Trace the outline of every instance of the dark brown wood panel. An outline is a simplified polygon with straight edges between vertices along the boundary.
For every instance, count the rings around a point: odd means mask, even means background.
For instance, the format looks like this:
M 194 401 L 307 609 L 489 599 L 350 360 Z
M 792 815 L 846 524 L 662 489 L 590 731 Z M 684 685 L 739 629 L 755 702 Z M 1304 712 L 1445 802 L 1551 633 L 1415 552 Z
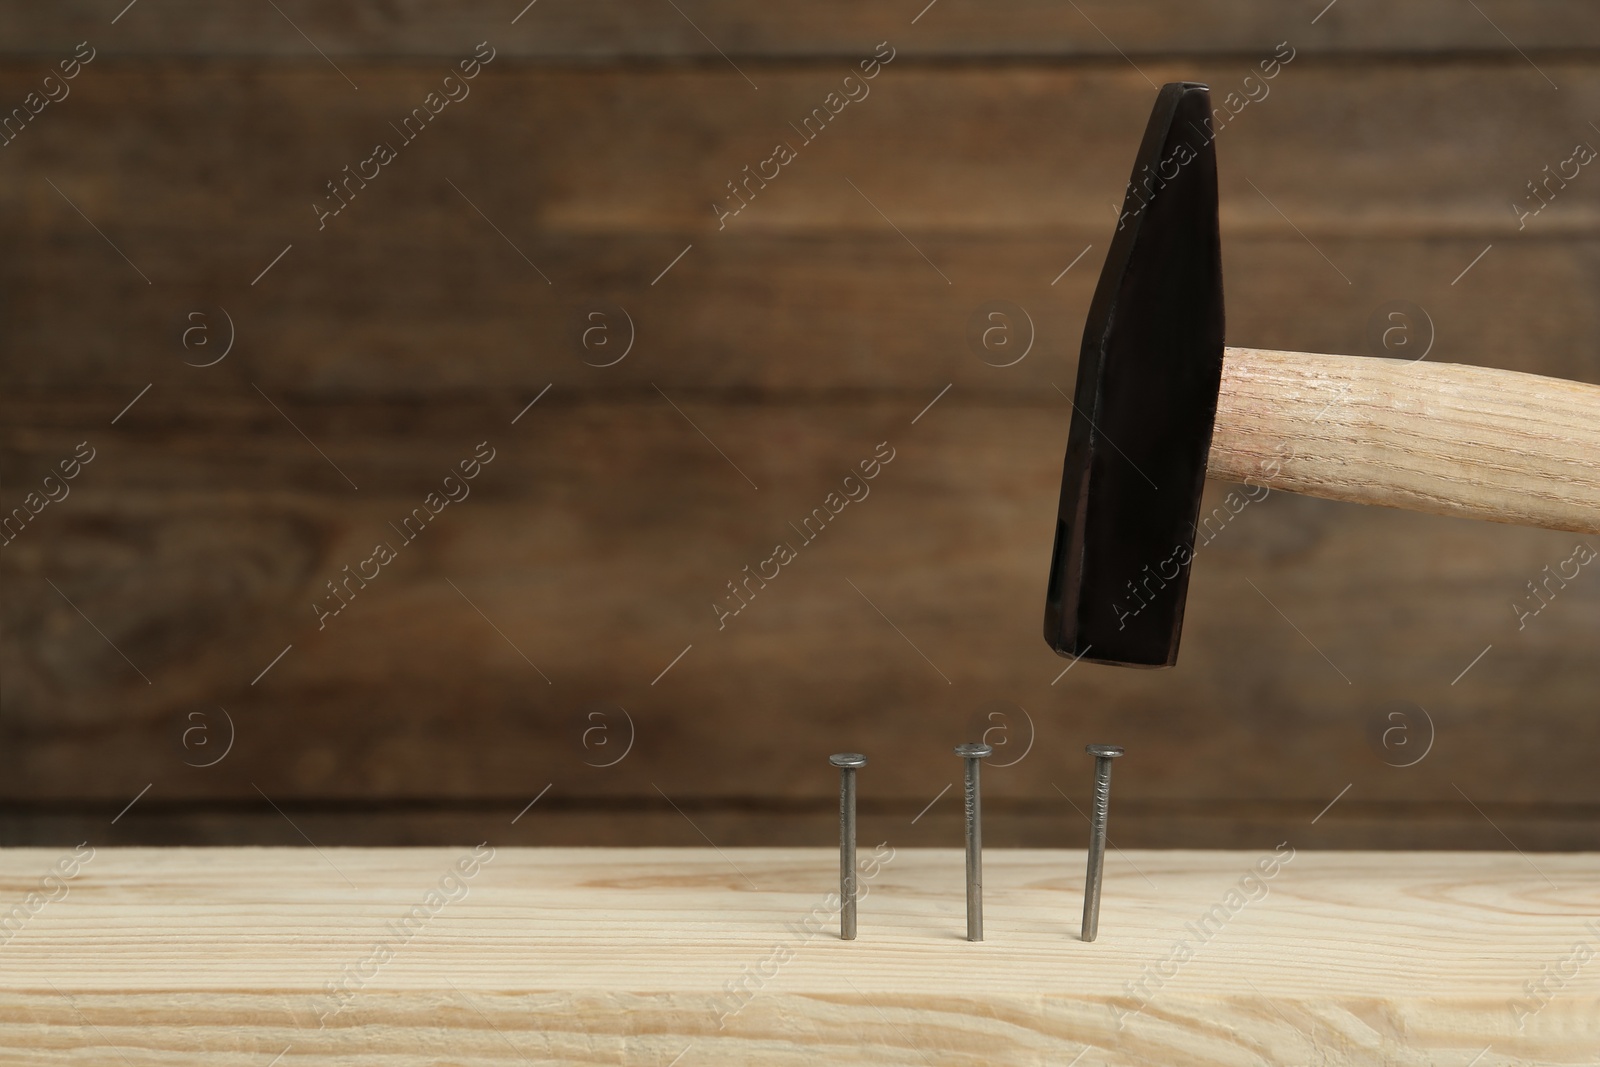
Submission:
M 1126 54 L 1255 52 L 1287 38 L 1316 50 L 1342 54 L 1466 51 L 1515 54 L 1507 36 L 1525 51 L 1593 48 L 1600 43 L 1600 25 L 1583 0 L 1482 0 L 1480 13 L 1446 0 L 1413 0 L 1403 5 L 1362 0 L 1283 3 L 1272 0 L 1164 0 L 1135 4 L 1096 0 L 1066 5 L 1037 0 L 943 0 L 867 5 L 843 0 L 753 6 L 726 0 L 696 0 L 672 6 L 647 0 L 571 3 L 475 0 L 436 5 L 416 0 L 364 0 L 331 6 L 304 0 L 282 0 L 276 5 L 217 5 L 198 0 L 144 0 L 118 17 L 122 4 L 69 0 L 47 5 L 12 5 L 0 15 L 0 40 L 8 53 L 50 53 L 90 36 L 125 54 L 263 55 L 320 62 L 311 44 L 332 56 L 406 55 L 452 56 L 487 37 L 509 54 L 540 59 L 652 57 L 721 59 L 719 52 L 741 57 L 853 57 L 886 37 L 914 55 L 972 57 L 1027 55 L 1116 58 Z
M 1595 804 L 1591 710 L 1600 589 L 1585 572 L 1518 630 L 1527 583 L 1572 554 L 1574 536 L 1276 496 L 1240 507 L 1214 485 L 1214 540 L 1198 557 L 1180 665 L 1173 672 L 1137 672 L 1080 664 L 1064 676 L 1039 635 L 1042 584 L 1067 410 L 1060 397 L 997 407 L 950 395 L 912 425 L 922 401 L 727 404 L 689 394 L 659 399 L 572 402 L 553 391 L 514 426 L 500 403 L 294 409 L 297 423 L 360 489 L 263 404 L 218 404 L 185 425 L 149 397 L 143 421 L 95 435 L 101 453 L 51 507 L 4 550 L 5 795 L 22 800 L 129 797 L 156 780 L 166 797 L 511 797 L 555 780 L 567 796 L 807 797 L 820 803 L 831 787 L 819 761 L 832 749 L 867 750 L 877 797 L 932 798 L 958 768 L 949 746 L 986 725 L 981 711 L 994 700 L 1028 709 L 1009 723 L 1020 744 L 1030 716 L 1037 740 L 1027 758 L 991 776 L 995 797 L 1039 800 L 1082 780 L 1085 741 L 1115 739 L 1137 753 L 1118 795 L 1174 805 L 1223 799 L 1322 804 L 1358 778 L 1365 798 L 1436 803 L 1459 787 L 1479 802 Z M 497 457 L 411 546 L 390 527 L 488 438 Z M 797 523 L 885 440 L 896 457 L 806 545 L 788 523 Z M 320 630 L 313 602 L 337 603 L 323 586 L 383 540 L 399 557 Z M 714 604 L 774 543 L 793 542 L 798 556 L 720 630 Z M 624 707 L 634 729 L 630 754 L 604 770 L 615 748 L 582 747 L 589 711 Z M 237 730 L 236 746 L 210 771 L 183 766 L 210 757 L 182 743 L 196 721 L 222 734 L 221 707 Z M 78 434 L 91 404 L 36 407 L 41 450 Z M 1382 730 L 1406 724 L 1413 748 L 1380 745 Z
M 831 832 L 830 750 L 867 750 L 863 836 L 935 845 L 955 836 L 951 785 L 956 740 L 1006 740 L 986 780 L 994 844 L 1080 844 L 1090 741 L 1121 741 L 1116 838 L 1121 844 L 1351 847 L 1595 848 L 1593 669 L 1600 587 L 1589 573 L 1530 592 L 1574 552 L 1574 537 L 1275 496 L 1243 506 L 1213 484 L 1179 668 L 1142 674 L 1053 658 L 1038 630 L 1077 338 L 1154 86 L 1172 78 L 1209 80 L 1220 101 L 1284 40 L 1296 56 L 1219 134 L 1230 340 L 1263 347 L 1373 353 L 1375 325 L 1399 305 L 1428 357 L 1600 381 L 1600 182 L 1587 166 L 1520 222 L 1511 206 L 1581 143 L 1600 143 L 1600 23 L 1582 2 L 1270 3 L 815 5 L 382 3 L 218 7 L 180 0 L 72 3 L 0 11 L 0 99 L 16 107 L 82 39 L 97 56 L 0 151 L 0 502 L 38 509 L 0 550 L 0 841 L 292 841 L 375 843 L 469 839 L 636 843 L 813 843 Z M 712 605 L 882 443 L 896 458 L 725 626 Z M 497 451 L 470 486 L 321 628 L 313 604 L 360 562 L 484 440 Z M 1020 363 L 995 367 L 968 343 L 974 312 L 999 299 L 1026 309 L 1035 343 Z M 882 40 L 896 57 L 812 142 L 792 130 Z M 393 129 L 483 39 L 496 57 L 412 142 Z M 400 148 L 321 228 L 313 204 L 380 139 Z M 785 138 L 797 156 L 721 225 L 713 203 Z M 28 499 L 83 441 L 97 450 L 61 500 Z M 622 362 L 578 339 L 603 308 L 608 339 L 636 338 Z
M 1132 69 L 1034 66 L 933 68 L 889 65 L 806 141 L 796 128 L 841 85 L 838 72 L 781 65 L 760 69 L 766 86 L 754 93 L 732 74 L 701 68 L 555 70 L 491 63 L 408 142 L 396 126 L 442 84 L 438 69 L 425 64 L 350 64 L 364 89 L 332 93 L 321 74 L 267 62 L 119 61 L 107 56 L 82 69 L 67 98 L 42 110 L 1 152 L 17 177 L 0 188 L 0 208 L 21 234 L 85 232 L 65 193 L 158 285 L 214 273 L 245 287 L 286 243 L 298 244 L 287 275 L 343 245 L 404 235 L 421 244 L 461 232 L 487 243 L 498 239 L 473 203 L 515 244 L 566 233 L 721 238 L 797 232 L 891 233 L 885 216 L 912 238 L 1105 231 L 1114 220 L 1155 90 Z M 1259 103 L 1243 103 L 1217 134 L 1225 226 L 1230 234 L 1431 236 L 1520 234 L 1510 202 L 1571 157 L 1600 109 L 1600 66 L 1563 60 L 1545 65 L 1560 93 L 1526 69 L 1467 63 L 1361 73 L 1309 57 L 1282 68 Z M 1523 239 L 1596 231 L 1600 193 L 1580 164 L 1577 178 L 1545 194 L 1553 202 L 1522 226 Z M 1210 61 L 1153 63 L 1144 69 L 1153 82 L 1189 78 L 1211 81 L 1219 104 L 1240 82 L 1235 66 Z M 714 204 L 737 208 L 728 185 L 760 170 L 781 140 L 796 153 L 763 188 L 752 177 L 746 206 L 720 226 Z M 37 73 L 12 68 L 0 81 L 0 98 L 20 100 L 39 86 Z M 397 153 L 364 187 L 353 175 L 381 140 Z M 507 267 L 528 263 L 503 246 Z M 351 181 L 337 199 L 326 186 Z
M 153 297 L 145 286 L 116 290 L 125 265 L 96 237 L 40 247 L 38 257 L 3 267 L 12 313 L 0 342 L 0 382 L 28 394 L 91 383 L 106 392 L 106 422 L 149 382 L 153 397 L 258 396 L 252 388 L 326 402 L 468 393 L 517 409 L 551 382 L 564 391 L 654 393 L 653 386 L 820 398 L 866 390 L 929 397 L 949 383 L 961 394 L 1026 394 L 1057 385 L 1070 393 L 1085 314 L 1108 235 L 1087 230 L 1058 240 L 981 237 L 919 241 L 953 280 L 948 286 L 899 237 L 745 238 L 696 246 L 655 288 L 639 278 L 669 261 L 675 250 L 667 239 L 596 238 L 529 245 L 565 282 L 559 293 L 536 281 L 492 233 L 461 232 L 434 244 L 351 244 L 316 264 L 284 262 L 273 294 L 200 282 L 187 293 Z M 1476 237 L 1413 241 L 1319 237 L 1316 249 L 1291 233 L 1288 237 L 1237 237 L 1225 245 L 1228 333 L 1233 344 L 1292 350 L 1416 356 L 1600 382 L 1600 240 L 1497 242 L 1456 285 L 1452 283 L 1492 242 Z M 1005 347 L 970 339 L 969 328 L 991 300 L 1011 301 Z M 1346 286 L 1317 249 L 1353 279 Z M 1087 245 L 1083 259 L 1051 284 Z
M 310 207 L 318 190 L 402 105 L 426 92 L 431 76 L 377 67 L 365 93 L 330 99 L 313 80 L 263 64 L 201 69 L 187 62 L 86 67 L 73 96 L 47 110 L 4 152 L 20 178 L 0 185 L 0 216 L 14 252 L 0 269 L 6 308 L 4 379 L 16 388 L 89 380 L 135 390 L 165 373 L 194 391 L 262 386 L 328 395 L 413 394 L 440 389 L 643 388 L 658 378 L 747 389 L 1030 388 L 1056 381 L 1073 349 L 1150 91 L 1135 74 L 1035 70 L 885 71 L 871 96 L 719 232 L 709 199 L 783 117 L 827 87 L 822 74 L 782 70 L 756 103 L 727 95 L 723 76 L 702 72 L 547 72 L 490 68 L 455 109 L 320 232 Z M 1593 378 L 1596 221 L 1600 221 L 1600 181 L 1575 180 L 1520 231 L 1507 202 L 1600 112 L 1600 77 L 1590 65 L 1562 65 L 1563 93 L 1535 92 L 1518 73 L 1455 66 L 1352 78 L 1332 67 L 1285 68 L 1275 93 L 1225 129 L 1223 203 L 1231 337 L 1257 345 L 1369 352 L 1368 320 L 1385 302 L 1409 299 L 1434 318 L 1442 358 Z M 984 366 L 965 338 L 973 312 L 992 299 L 1011 299 L 1034 316 L 1037 351 L 1012 369 Z M 639 342 L 614 368 L 584 367 L 578 343 L 591 311 L 625 308 Z M 239 342 L 226 363 L 200 371 L 227 335 L 225 313 Z
M 776 808 L 762 797 L 707 804 L 680 793 L 665 801 L 659 794 L 594 803 L 565 797 L 556 786 L 518 819 L 545 781 L 518 795 L 470 806 L 439 801 L 402 808 L 309 804 L 274 795 L 229 804 L 165 797 L 154 788 L 115 823 L 128 799 L 0 807 L 0 844 L 10 847 L 65 844 L 202 846 L 250 843 L 299 847 L 309 838 L 320 846 L 474 844 L 560 846 L 640 845 L 702 847 L 708 837 L 720 847 L 828 844 L 837 837 L 836 796 Z M 1313 825 L 1326 801 L 1163 804 L 1113 800 L 1110 836 L 1119 848 L 1263 848 L 1288 840 L 1295 848 L 1505 850 L 1507 836 L 1527 853 L 1596 849 L 1593 806 L 1517 806 L 1457 798 L 1431 805 L 1363 799 L 1355 787 Z M 896 847 L 956 847 L 961 841 L 961 806 L 951 793 L 929 807 L 930 796 L 882 805 L 863 782 L 859 838 L 867 847 L 885 841 Z M 1037 802 L 1006 802 L 986 795 L 984 835 L 988 847 L 1084 848 L 1089 823 L 1055 792 Z M 1090 805 L 1084 774 L 1064 771 L 1062 784 L 1082 812 Z M 826 780 L 833 773 L 824 761 L 814 770 Z M 1065 858 L 1079 875 L 1080 854 Z

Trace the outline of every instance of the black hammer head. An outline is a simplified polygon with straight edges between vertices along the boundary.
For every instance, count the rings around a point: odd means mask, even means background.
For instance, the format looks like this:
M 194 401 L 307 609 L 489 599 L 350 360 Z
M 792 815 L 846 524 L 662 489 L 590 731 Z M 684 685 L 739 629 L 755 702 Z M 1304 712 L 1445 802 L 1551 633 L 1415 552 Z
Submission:
M 1216 172 L 1208 88 L 1196 83 L 1168 83 L 1159 93 L 1136 160 L 1121 216 L 1090 307 L 1081 348 L 1047 595 L 1044 634 L 1049 645 L 1061 656 L 1129 666 L 1168 667 L 1176 661 L 1195 533 L 1220 385 L 1224 332 Z

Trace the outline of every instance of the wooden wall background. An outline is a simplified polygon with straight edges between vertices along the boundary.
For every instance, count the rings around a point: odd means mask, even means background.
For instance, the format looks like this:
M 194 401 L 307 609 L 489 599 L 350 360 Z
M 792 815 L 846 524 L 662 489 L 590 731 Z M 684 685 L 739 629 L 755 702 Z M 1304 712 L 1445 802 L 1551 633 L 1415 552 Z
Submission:
M 1582 142 L 1600 147 L 1600 14 L 1582 0 L 1007 2 L 737 4 L 722 0 L 388 2 L 211 4 L 182 0 L 74 0 L 0 8 L 0 104 L 12 109 L 85 39 L 96 57 L 0 154 L 0 503 L 13 508 L 85 440 L 97 458 L 0 553 L 0 841 L 73 842 L 827 844 L 834 829 L 833 750 L 864 750 L 862 841 L 955 844 L 954 744 L 990 727 L 1004 744 L 985 780 L 992 843 L 1081 846 L 1090 741 L 1122 743 L 1111 834 L 1131 845 L 1573 849 L 1599 847 L 1600 574 L 1588 567 L 1520 630 L 1513 605 L 1579 538 L 1276 495 L 1243 511 L 1198 559 L 1179 667 L 1150 674 L 1057 660 L 1038 634 L 1060 463 L 1081 323 L 1156 83 L 1189 77 L 1227 93 L 1286 40 L 1296 57 L 1218 137 L 1230 340 L 1265 347 L 1368 353 L 1373 315 L 1408 300 L 1433 323 L 1430 357 L 1600 381 L 1600 168 L 1588 166 L 1520 229 L 1509 203 Z M 310 604 L 485 439 L 496 452 L 470 489 L 320 632 Z M 824 534 L 719 633 L 711 603 L 883 441 L 896 458 Z M 884 40 L 894 62 L 724 230 L 709 205 Z M 310 204 L 484 40 L 496 58 L 321 232 Z M 1037 339 L 1021 363 L 991 367 L 965 341 L 970 315 L 990 299 L 1026 307 Z M 626 309 L 637 339 L 620 364 L 589 366 L 578 340 L 590 311 Z

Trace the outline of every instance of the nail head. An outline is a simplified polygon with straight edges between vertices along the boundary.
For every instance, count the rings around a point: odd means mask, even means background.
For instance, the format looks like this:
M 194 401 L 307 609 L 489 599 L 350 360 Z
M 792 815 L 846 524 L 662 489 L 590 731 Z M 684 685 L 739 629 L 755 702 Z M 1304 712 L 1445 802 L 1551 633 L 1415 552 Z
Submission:
M 982 743 L 967 743 L 956 746 L 954 750 L 955 754 L 963 758 L 987 758 L 993 754 L 992 746 Z
M 1086 746 L 1086 752 L 1098 758 L 1114 758 L 1124 755 L 1124 747 L 1113 745 L 1103 745 L 1091 744 Z
M 829 757 L 829 761 L 833 766 L 841 768 L 858 768 L 864 766 L 867 762 L 867 757 L 859 753 L 838 753 Z

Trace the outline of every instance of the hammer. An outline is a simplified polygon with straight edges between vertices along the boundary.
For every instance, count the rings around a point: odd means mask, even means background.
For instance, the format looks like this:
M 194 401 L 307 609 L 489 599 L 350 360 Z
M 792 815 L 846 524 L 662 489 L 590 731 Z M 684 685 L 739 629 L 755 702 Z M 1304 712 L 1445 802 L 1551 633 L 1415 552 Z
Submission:
M 1060 656 L 1128 666 L 1165 667 L 1176 660 L 1205 477 L 1340 500 L 1585 533 L 1600 532 L 1600 387 L 1517 372 L 1458 365 L 1225 347 L 1216 166 L 1208 86 L 1180 81 L 1161 88 L 1139 149 L 1121 217 L 1089 309 L 1081 348 L 1046 599 L 1044 638 Z

